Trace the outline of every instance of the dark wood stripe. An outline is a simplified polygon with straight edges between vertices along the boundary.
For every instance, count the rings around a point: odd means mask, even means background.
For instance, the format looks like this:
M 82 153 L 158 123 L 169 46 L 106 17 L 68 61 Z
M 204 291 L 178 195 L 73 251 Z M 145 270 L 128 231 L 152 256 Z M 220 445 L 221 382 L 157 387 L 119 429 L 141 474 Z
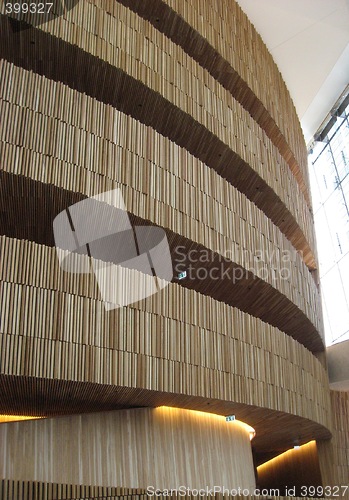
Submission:
M 236 71 L 201 34 L 192 27 L 179 15 L 165 3 L 161 0 L 116 0 L 147 20 L 157 29 L 163 33 L 208 71 L 250 114 L 266 134 L 282 155 L 296 179 L 309 207 L 311 206 L 308 190 L 298 163 L 290 147 L 275 121 L 263 104 L 257 97 L 252 90 Z
M 139 81 L 131 77 L 124 72 L 75 46 L 33 27 L 24 30 L 14 31 L 11 24 L 18 22 L 1 15 L 0 20 L 0 34 L 1 38 L 0 57 L 18 66 L 44 76 L 55 81 L 59 81 L 80 92 L 84 93 L 129 115 L 154 129 L 191 153 L 205 163 L 244 194 L 262 210 L 285 235 L 296 249 L 302 253 L 302 257 L 311 270 L 316 268 L 314 254 L 296 220 L 270 186 L 258 176 L 256 172 L 233 151 L 200 123 Z
M 285 296 L 272 286 L 236 264 L 209 250 L 203 246 L 170 230 L 165 228 L 171 251 L 175 271 L 178 255 L 176 248 L 183 247 L 182 253 L 196 252 L 196 255 L 203 255 L 206 251 L 211 257 L 205 262 L 191 262 L 193 279 L 178 281 L 181 285 L 240 309 L 278 328 L 295 339 L 313 352 L 324 351 L 323 342 L 315 327 L 303 312 Z M 9 237 L 33 241 L 48 246 L 54 246 L 53 219 L 61 212 L 73 204 L 86 198 L 86 196 L 26 178 L 1 171 L 0 176 L 0 233 Z M 220 279 L 202 279 L 205 268 L 209 277 L 209 269 L 219 269 Z M 129 213 L 133 225 L 153 225 L 148 221 Z M 180 264 L 188 269 L 189 262 Z M 232 279 L 238 275 L 242 279 Z

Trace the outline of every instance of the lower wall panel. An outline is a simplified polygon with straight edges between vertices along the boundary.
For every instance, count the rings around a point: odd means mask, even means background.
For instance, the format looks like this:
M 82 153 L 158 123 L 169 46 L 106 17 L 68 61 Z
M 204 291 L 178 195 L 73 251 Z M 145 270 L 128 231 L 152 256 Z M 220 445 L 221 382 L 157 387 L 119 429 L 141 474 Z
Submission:
M 318 443 L 319 455 L 321 470 L 324 484 L 338 487 L 347 486 L 348 488 L 342 498 L 349 498 L 349 392 L 331 391 L 331 401 L 333 420 L 333 436 L 331 440 L 322 441 Z
M 0 483 L 0 500 L 132 500 L 149 500 L 150 497 L 145 490 L 122 488 L 116 488 L 81 486 L 77 486 L 62 484 L 2 480 Z M 202 495 L 199 498 L 214 498 L 217 500 L 224 500 L 228 498 L 243 498 L 246 500 L 260 499 L 260 496 L 251 496 L 238 497 L 235 495 L 224 495 L 218 492 L 214 497 L 211 495 Z M 158 494 L 155 498 L 179 498 L 174 495 L 170 496 L 166 491 L 164 494 Z M 286 499 L 299 500 L 299 498 L 293 497 L 282 497 Z M 187 495 L 180 498 L 198 498 L 197 497 Z M 302 500 L 309 500 L 309 497 L 302 497 Z
M 250 439 L 250 427 L 238 421 L 226 422 L 224 417 L 206 413 L 165 407 L 153 409 L 146 408 L 61 417 L 32 421 L 0 424 L 0 440 L 3 444 L 0 456 L 0 473 L 3 478 L 14 480 L 91 485 L 96 486 L 143 488 L 150 486 L 158 488 L 177 488 L 181 485 L 191 488 L 202 488 L 223 485 L 228 488 L 248 488 L 250 492 L 256 487 Z
M 293 494 L 301 496 L 305 494 L 309 488 L 313 492 L 313 487 L 322 494 L 322 481 L 316 442 L 312 441 L 296 449 L 291 449 L 284 453 L 272 459 L 258 467 L 258 487 L 262 489 L 272 489 L 277 488 L 282 495 Z

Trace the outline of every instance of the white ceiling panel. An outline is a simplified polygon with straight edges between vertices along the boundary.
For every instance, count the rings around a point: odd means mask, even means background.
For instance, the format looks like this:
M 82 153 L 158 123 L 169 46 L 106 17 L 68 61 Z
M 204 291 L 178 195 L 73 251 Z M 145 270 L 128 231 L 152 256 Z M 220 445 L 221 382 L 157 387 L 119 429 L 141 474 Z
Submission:
M 299 116 L 307 144 L 311 140 L 314 134 L 349 82 L 349 0 L 237 0 L 240 5 L 262 37 L 277 64 L 288 87 Z

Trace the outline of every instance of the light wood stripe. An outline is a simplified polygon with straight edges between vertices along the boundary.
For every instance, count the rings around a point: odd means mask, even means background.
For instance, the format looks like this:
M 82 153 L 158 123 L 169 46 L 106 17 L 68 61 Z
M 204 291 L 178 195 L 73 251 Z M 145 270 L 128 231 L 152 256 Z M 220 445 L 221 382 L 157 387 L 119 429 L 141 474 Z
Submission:
M 307 169 L 307 152 L 305 147 L 303 135 L 295 108 L 284 81 L 265 44 L 246 15 L 235 1 L 225 0 L 218 2 L 213 0 L 193 3 L 187 0 L 163 0 L 168 5 L 184 19 L 208 41 L 231 65 L 252 90 L 255 95 L 264 105 L 277 124 L 298 161 L 308 190 L 309 184 Z M 160 17 L 159 24 L 163 21 Z
M 236 100 L 246 109 L 265 132 L 288 164 L 299 184 L 307 202 L 310 207 L 309 187 L 304 146 L 300 140 L 297 149 L 297 154 L 301 153 L 302 162 L 300 166 L 284 136 L 269 112 L 247 84 L 241 77 L 235 68 L 225 59 L 220 54 L 206 39 L 170 7 L 171 2 L 166 3 L 161 0 L 118 0 L 123 4 L 147 20 L 157 29 L 162 32 L 175 43 L 182 47 L 185 52 L 192 57 L 214 77 L 224 88 L 228 89 Z M 221 18 L 220 13 L 210 11 L 210 19 L 219 17 L 219 21 L 228 24 L 230 19 Z M 260 54 L 260 40 L 258 36 L 253 39 L 258 48 L 254 46 L 253 50 L 254 62 L 257 49 Z M 299 128 L 298 119 L 293 116 L 293 125 Z M 243 38 L 243 43 L 250 48 L 250 40 Z M 234 4 L 230 2 L 229 9 L 237 10 Z M 229 26 L 228 40 L 232 30 Z M 284 119 L 289 120 L 289 113 Z M 245 37 L 246 31 L 240 33 Z M 265 76 L 264 71 L 261 77 Z M 279 88 L 275 89 L 280 92 Z
M 252 271 L 287 296 L 310 318 L 323 337 L 319 292 L 307 268 L 287 240 L 255 205 L 201 162 L 158 133 L 121 113 L 54 82 L 3 63 L 12 85 L 0 88 L 0 94 L 4 99 L 1 105 L 3 115 L 8 117 L 10 124 L 25 123 L 34 130 L 41 130 L 34 141 L 32 137 L 24 138 L 19 134 L 19 127 L 12 126 L 3 131 L 1 148 L 4 161 L 4 170 L 15 173 L 25 172 L 31 178 L 76 191 L 88 196 L 117 187 L 122 187 L 130 211 L 155 223 L 175 231 L 185 231 L 184 236 L 189 237 L 195 233 L 198 242 L 222 255 L 233 254 L 236 263 Z M 47 116 L 46 100 L 53 102 L 55 94 L 66 104 L 63 108 L 50 110 L 51 117 Z M 23 97 L 14 96 L 12 89 L 18 86 L 34 89 Z M 62 140 L 54 146 L 44 130 L 53 130 Z M 89 115 L 72 113 L 78 109 L 90 109 Z M 295 293 L 301 283 L 305 284 L 305 289 Z M 143 214 L 144 205 L 149 206 L 148 212 Z M 255 256 L 258 252 L 262 255 L 260 260 Z M 284 270 L 288 279 L 282 279 Z M 144 152 L 144 144 L 149 145 Z M 181 220 L 181 230 L 177 227 Z
M 60 54 L 67 50 L 70 58 L 81 60 L 84 69 L 76 77 L 72 75 L 81 65 L 67 68 L 65 57 L 63 68 L 43 67 L 42 48 L 53 43 L 52 39 L 38 29 L 29 35 L 37 39 L 30 54 L 31 62 L 25 53 L 8 53 L 4 42 L 2 56 L 12 60 L 18 60 L 18 64 L 34 68 L 39 64 L 35 60 L 35 46 L 40 44 L 40 68 L 51 78 L 50 73 L 54 68 L 54 73 L 61 73 L 53 78 L 67 81 L 72 80 L 69 84 L 101 100 L 109 102 L 145 123 L 150 124 L 163 134 L 168 136 L 180 145 L 184 145 L 206 163 L 214 168 L 243 192 L 264 211 L 287 236 L 295 247 L 303 252 L 304 259 L 311 268 L 316 267 L 313 253 L 315 246 L 312 242 L 314 238 L 308 211 L 306 207 L 295 208 L 294 204 L 304 203 L 302 196 L 296 197 L 290 195 L 299 189 L 295 180 L 286 166 L 283 172 L 288 172 L 287 179 L 273 180 L 264 179 L 264 176 L 275 176 L 268 168 L 262 167 L 276 161 L 267 151 L 265 158 L 257 161 L 259 145 L 245 145 L 246 138 L 250 137 L 253 143 L 257 128 L 255 123 L 242 108 L 231 115 L 232 119 L 244 112 L 246 116 L 236 126 L 237 136 L 228 133 L 226 127 L 216 122 L 215 112 L 211 110 L 212 115 L 198 104 L 192 108 L 198 110 L 197 120 L 172 102 L 176 94 L 172 89 L 173 85 L 168 83 L 165 87 L 173 98 L 164 100 L 158 89 L 154 87 L 158 77 L 153 68 L 149 68 L 155 79 L 146 83 L 152 87 L 146 87 L 139 82 L 140 74 L 128 75 L 135 64 L 130 66 L 125 62 L 130 58 L 125 51 L 125 56 L 111 62 L 120 66 L 124 73 L 114 67 L 95 61 L 85 53 L 75 47 L 65 44 L 61 41 Z M 115 97 L 111 95 L 111 89 L 104 86 L 94 87 L 93 83 L 98 74 L 94 71 L 95 78 L 86 74 L 96 64 L 100 67 L 100 79 L 109 85 L 109 81 L 114 81 L 114 94 L 125 79 L 124 94 L 119 94 L 122 100 L 115 101 Z M 251 125 L 253 132 L 242 134 L 245 127 L 244 120 L 252 120 Z M 2 20 L 4 38 L 11 34 L 6 31 L 6 21 Z M 230 147 L 228 143 L 237 140 L 238 151 L 234 144 Z M 289 196 L 285 196 L 283 186 L 289 190 Z M 203 123 L 200 117 L 202 112 L 206 117 Z M 21 37 L 30 36 L 23 30 Z M 119 49 L 111 52 L 115 55 L 119 53 Z M 106 76 L 105 71 L 116 74 Z M 245 161 L 241 158 L 248 151 Z M 258 170 L 257 177 L 253 167 Z M 228 99 L 233 97 L 228 92 Z M 108 42 L 101 41 L 102 46 Z M 284 175 L 280 169 L 279 176 Z M 82 61 L 87 58 L 92 61 Z M 143 101 L 148 104 L 143 107 Z M 213 92 L 212 99 L 216 99 Z M 105 96 L 100 96 L 101 91 Z

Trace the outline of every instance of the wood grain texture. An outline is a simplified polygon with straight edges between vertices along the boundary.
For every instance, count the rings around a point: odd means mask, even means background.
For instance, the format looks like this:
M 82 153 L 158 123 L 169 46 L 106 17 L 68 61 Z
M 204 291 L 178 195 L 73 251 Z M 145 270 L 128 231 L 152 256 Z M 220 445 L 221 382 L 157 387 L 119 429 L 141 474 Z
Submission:
M 11 479 L 98 486 L 115 486 L 146 489 L 150 485 L 160 489 L 173 488 L 183 485 L 192 489 L 224 484 L 227 488 L 248 488 L 251 492 L 255 486 L 255 480 L 249 432 L 248 427 L 239 422 L 227 423 L 223 417 L 206 413 L 172 408 L 161 407 L 156 409 L 137 409 L 45 419 L 18 424 L 14 423 L 0 425 L 0 434 L 3 445 L 0 460 L 1 476 Z
M 262 103 L 272 117 L 296 158 L 307 189 L 309 192 L 309 182 L 307 168 L 307 152 L 305 147 L 303 135 L 294 105 L 281 74 L 265 44 L 246 15 L 237 3 L 226 0 L 218 3 L 213 0 L 206 2 L 195 2 L 176 0 L 164 0 L 164 2 L 183 18 L 208 41 L 217 52 L 224 57 Z M 160 15 L 158 25 L 164 22 Z M 167 11 L 163 8 L 163 13 L 170 17 Z M 275 127 L 271 134 L 278 133 Z M 253 100 L 250 94 L 249 99 Z
M 118 187 L 122 190 L 128 211 L 198 242 L 206 248 L 232 260 L 278 290 L 307 316 L 322 338 L 323 332 L 319 292 L 310 273 L 290 243 L 262 212 L 243 195 L 200 161 L 148 127 L 121 113 L 61 85 L 4 63 L 3 68 L 9 76 L 7 81 L 12 83 L 0 89 L 1 108 L 11 123 L 27 123 L 34 130 L 54 130 L 61 138 L 54 151 L 51 139 L 42 132 L 35 140 L 31 137 L 23 138 L 18 129 L 10 127 L 2 132 L 2 149 L 5 171 L 17 173 L 24 170 L 28 177 L 90 196 L 102 191 Z M 293 336 L 314 350 L 309 339 L 318 336 L 298 325 L 299 335 Z M 56 95 L 67 104 L 63 108 L 47 111 L 45 103 Z M 23 85 L 32 88 L 34 92 L 17 98 L 12 89 Z M 289 314 L 297 319 L 297 311 Z M 289 319 L 287 333 L 292 330 Z M 26 239 L 36 239 L 27 233 Z M 322 349 L 319 341 L 315 350 Z M 276 303 L 272 304 L 276 315 Z M 283 313 L 288 306 L 282 305 Z M 88 150 L 93 147 L 93 154 Z
M 1 100 L 1 250 L 0 411 L 4 413 L 53 417 L 44 421 L 4 424 L 0 429 L 20 454 L 15 428 L 25 441 L 29 455 L 36 452 L 37 459 L 20 468 L 10 459 L 4 475 L 27 472 L 27 481 L 2 482 L 2 493 L 17 500 L 41 490 L 43 499 L 54 491 L 58 498 L 79 493 L 75 486 L 92 475 L 97 486 L 139 485 L 152 471 L 133 464 L 155 462 L 151 450 L 172 435 L 179 439 L 175 422 L 171 420 L 171 431 L 159 436 L 137 430 L 136 421 L 132 423 L 137 438 L 128 453 L 133 457 L 127 467 L 116 447 L 112 453 L 118 468 L 110 474 L 103 470 L 103 453 L 109 454 L 107 438 L 115 431 L 106 423 L 111 414 L 56 418 L 60 415 L 120 410 L 119 415 L 136 415 L 126 407 L 166 405 L 224 415 L 233 413 L 257 429 L 254 447 L 260 455 L 284 451 L 297 437 L 301 442 L 331 438 L 332 419 L 327 372 L 313 354 L 323 350 L 321 310 L 317 287 L 309 270 L 317 269 L 313 221 L 308 204 L 305 148 L 290 96 L 260 38 L 235 2 L 153 1 L 169 19 L 149 20 L 142 14 L 139 2 L 135 13 L 115 0 L 82 0 L 68 13 L 43 26 L 16 31 L 17 23 L 0 14 Z M 185 252 L 205 250 L 216 259 L 229 248 L 235 256 L 226 266 L 251 271 L 247 280 L 231 287 L 225 281 L 198 280 L 182 285 L 174 282 L 158 294 L 126 307 L 106 312 L 94 276 L 65 273 L 60 269 L 53 244 L 52 220 L 60 211 L 89 196 L 120 187 L 132 223 L 164 227 L 171 249 L 184 244 Z M 43 431 L 23 433 L 23 429 L 51 429 L 55 447 L 64 433 L 76 441 L 77 458 L 58 448 L 53 458 L 40 463 L 40 449 L 49 454 Z M 170 35 L 173 29 L 191 27 L 194 41 L 205 53 L 206 41 L 218 54 L 212 63 L 187 48 L 191 40 L 178 43 Z M 289 256 L 289 278 L 273 281 L 269 273 L 281 273 L 283 251 Z M 190 462 L 199 477 L 209 467 L 218 474 L 225 470 L 205 462 L 205 453 L 201 453 L 205 467 L 201 472 L 195 457 Z M 80 490 L 81 494 L 132 495 L 132 491 Z M 179 455 L 173 477 L 180 478 L 185 468 L 185 458 Z M 258 251 L 265 257 L 266 277 L 255 264 Z M 204 444 L 191 425 L 183 447 L 195 439 Z M 234 86 L 227 85 L 223 72 L 233 69 Z M 167 472 L 160 461 L 158 454 L 157 478 Z M 209 443 L 214 440 L 207 427 L 201 433 Z M 90 420 L 94 424 L 82 435 L 81 426 Z M 39 470 L 45 484 L 32 482 Z M 121 428 L 131 422 L 132 417 L 119 419 Z M 236 468 L 250 463 L 245 453 Z M 80 444 L 92 451 L 83 457 Z M 127 431 L 120 438 L 127 449 Z M 143 409 L 142 414 L 153 414 L 159 410 Z M 93 455 L 97 470 L 88 464 Z M 226 444 L 215 435 L 220 444 L 215 453 Z M 53 491 L 46 481 L 56 483 Z
M 287 496 L 287 489 L 294 488 L 294 494 L 299 497 L 306 491 L 301 487 L 307 487 L 314 486 L 315 488 L 323 486 L 318 456 L 317 446 L 315 440 L 303 445 L 298 449 L 291 449 L 258 467 L 258 486 L 263 489 L 279 488 L 280 496 Z
M 232 402 L 293 414 L 311 420 L 303 429 L 308 435 L 311 428 L 320 437 L 326 437 L 320 426 L 330 427 L 327 374 L 317 359 L 299 343 L 275 328 L 237 309 L 174 283 L 159 293 L 129 307 L 107 312 L 104 308 L 93 275 L 82 275 L 66 273 L 60 269 L 54 249 L 32 243 L 2 238 L 2 256 L 7 265 L 2 267 L 2 373 L 9 375 L 89 382 L 181 394 L 185 395 L 182 402 L 187 404 L 189 396 L 221 401 Z M 297 432 L 297 421 L 294 427 L 284 428 L 285 433 Z M 56 411 L 60 410 L 62 403 L 58 401 Z M 35 267 L 24 263 L 36 262 Z M 275 428 L 276 434 L 283 431 Z
M 74 68 L 66 66 L 66 57 L 62 63 L 63 68 L 46 64 L 42 54 L 43 46 L 51 45 L 50 54 L 56 47 L 54 39 L 37 29 L 29 35 L 37 39 L 29 54 L 24 52 L 9 54 L 6 49 L 8 43 L 4 43 L 2 56 L 25 67 L 36 68 L 45 74 L 60 73 L 54 78 L 64 81 L 86 93 L 90 93 L 87 87 L 93 87 L 94 75 L 72 75 L 79 68 L 84 67 L 84 74 L 91 66 L 100 65 L 99 73 L 105 84 L 113 81 L 114 90 L 108 89 L 109 96 L 102 98 L 156 129 L 190 151 L 227 179 L 261 208 L 287 236 L 298 251 L 303 252 L 303 258 L 311 269 L 316 268 L 315 247 L 311 216 L 301 193 L 295 197 L 299 190 L 297 182 L 272 142 L 268 147 L 264 143 L 270 139 L 258 139 L 259 128 L 246 111 L 220 86 L 206 98 L 207 102 L 220 100 L 209 109 L 203 99 L 206 94 L 205 86 L 193 96 L 188 95 L 175 85 L 171 73 L 173 69 L 173 60 L 182 49 L 175 45 L 162 51 L 170 69 L 170 76 L 158 73 L 154 67 L 154 60 L 162 59 L 162 54 L 155 55 L 161 48 L 153 43 L 149 50 L 149 57 L 143 62 L 143 52 L 136 55 L 143 45 L 148 45 L 143 29 L 140 33 L 131 25 L 113 26 L 117 33 L 125 33 L 126 38 L 113 39 L 114 45 L 102 38 L 96 46 L 93 33 L 87 32 L 87 45 L 71 46 L 81 36 L 73 31 L 80 30 L 77 20 L 68 30 L 62 28 L 60 55 L 63 55 L 63 48 L 81 63 Z M 201 80 L 206 78 L 201 67 L 195 62 L 200 71 L 194 82 L 190 84 L 190 89 L 203 85 Z M 135 42 L 130 55 L 122 45 L 124 39 Z M 118 4 L 126 13 L 127 24 L 140 19 L 134 13 L 129 20 L 129 10 Z M 100 93 L 105 94 L 107 90 L 104 85 L 92 90 L 93 97 Z M 3 37 L 12 36 L 7 29 L 5 20 L 3 24 Z M 184 77 L 179 72 L 177 85 L 183 85 Z M 281 157 L 280 169 L 270 168 Z M 194 68 L 185 69 L 185 74 L 190 79 Z M 82 52 L 85 48 L 90 51 L 97 59 Z M 101 14 L 109 24 L 109 16 L 103 11 Z M 52 33 L 56 32 L 59 27 L 52 24 Z M 219 100 L 219 90 L 227 95 Z M 225 100 L 232 101 L 232 108 L 225 104 Z M 30 36 L 23 30 L 20 37 Z M 105 70 L 116 74 L 105 76 Z M 163 85 L 158 81 L 159 77 L 164 79 Z M 200 102 L 196 102 L 197 96 L 202 96 Z M 36 45 L 40 46 L 40 53 L 36 51 Z M 23 38 L 23 47 L 28 43 Z M 179 62 L 176 69 L 184 64 Z M 214 84 L 215 80 L 208 76 Z M 87 56 L 91 61 L 85 60 Z
M 324 484 L 335 486 L 349 484 L 349 421 L 348 417 L 349 407 L 349 392 L 331 391 L 331 403 L 333 419 L 333 437 L 331 440 L 320 442 L 318 444 L 320 464 Z M 349 490 L 344 497 L 349 499 Z
M 22 481 L 0 480 L 0 500 L 133 500 L 149 500 L 149 496 L 145 490 L 138 489 L 107 487 L 80 486 L 64 484 L 45 483 L 30 481 L 26 482 Z M 242 498 L 249 500 L 258 500 L 259 496 L 246 495 L 243 497 L 235 495 L 225 495 L 217 492 L 214 498 L 219 500 Z M 168 492 L 159 495 L 155 498 L 176 498 L 176 495 L 169 496 Z M 300 498 L 292 497 L 281 497 L 287 500 L 300 500 Z M 191 495 L 186 495 L 181 498 L 189 499 L 198 498 Z M 212 495 L 208 496 L 204 495 L 200 498 L 212 498 Z M 300 497 L 304 500 L 311 500 L 307 497 Z
M 274 119 L 266 107 L 249 86 L 239 73 L 239 67 L 233 67 L 216 49 L 205 37 L 201 26 L 196 25 L 198 31 L 193 27 L 178 13 L 182 11 L 182 6 L 177 5 L 173 2 L 164 2 L 160 0 L 118 0 L 123 4 L 150 22 L 155 28 L 163 33 L 206 69 L 242 105 L 265 132 L 288 164 L 298 182 L 309 207 L 310 205 L 309 186 L 304 147 L 301 136 L 296 150 L 302 161 L 297 160 L 292 149 L 285 138 L 275 120 L 280 121 L 278 114 Z M 256 55 L 260 56 L 260 46 L 265 54 L 265 48 L 258 36 L 251 30 L 240 33 L 248 51 L 251 52 L 251 44 L 253 53 L 248 54 L 249 58 L 253 56 L 252 65 L 256 58 Z M 225 38 L 224 47 L 228 38 L 229 41 L 236 35 L 230 24 L 232 15 L 223 18 L 220 9 L 208 11 L 207 4 L 203 7 L 208 20 L 217 19 L 218 23 L 228 25 L 228 34 Z M 281 118 L 290 122 L 299 130 L 298 118 L 294 116 L 294 110 L 292 110 L 293 115 L 291 119 L 289 113 Z M 228 8 L 232 10 L 236 9 L 235 5 L 230 3 Z M 222 36 L 221 29 L 215 35 Z M 265 89 L 268 93 L 269 87 L 269 81 Z M 263 79 L 258 80 L 258 84 L 264 83 Z M 273 68 L 277 78 L 281 77 Z M 280 92 L 280 88 L 274 87 L 275 91 Z M 258 76 L 265 78 L 265 72 Z M 286 127 L 285 132 L 290 140 Z M 209 29 L 213 28 L 211 21 Z M 284 82 L 281 81 L 283 91 Z M 178 12 L 172 8 L 178 8 Z M 256 69 L 260 72 L 258 65 Z M 245 56 L 246 52 L 241 55 Z
M 115 487 L 91 486 L 63 484 L 38 482 L 32 481 L 22 481 L 6 480 L 4 479 L 0 481 L 0 500 L 133 500 L 147 500 L 149 497 L 145 490 Z
M 244 268 L 219 253 L 214 252 L 190 239 L 166 228 L 166 233 L 172 257 L 174 277 L 173 281 L 177 283 L 177 273 L 184 269 L 188 269 L 188 279 L 181 281 L 180 286 L 192 289 L 242 310 L 271 324 L 294 338 L 315 353 L 324 349 L 323 342 L 316 328 L 302 310 L 289 298 L 262 278 L 251 268 Z M 12 238 L 29 240 L 45 245 L 54 245 L 53 228 L 53 218 L 71 205 L 84 199 L 79 193 L 59 189 L 52 185 L 38 184 L 25 177 L 9 175 L 3 172 L 0 174 L 2 190 L 1 204 L 3 208 L 3 232 Z M 152 223 L 129 213 L 132 224 L 150 227 Z M 184 216 L 174 217 L 179 231 L 187 231 L 183 223 Z M 152 210 L 152 199 L 143 198 L 143 208 Z M 17 222 L 13 224 L 13 211 L 15 205 Z M 31 220 L 36 220 L 36 225 L 32 224 Z

